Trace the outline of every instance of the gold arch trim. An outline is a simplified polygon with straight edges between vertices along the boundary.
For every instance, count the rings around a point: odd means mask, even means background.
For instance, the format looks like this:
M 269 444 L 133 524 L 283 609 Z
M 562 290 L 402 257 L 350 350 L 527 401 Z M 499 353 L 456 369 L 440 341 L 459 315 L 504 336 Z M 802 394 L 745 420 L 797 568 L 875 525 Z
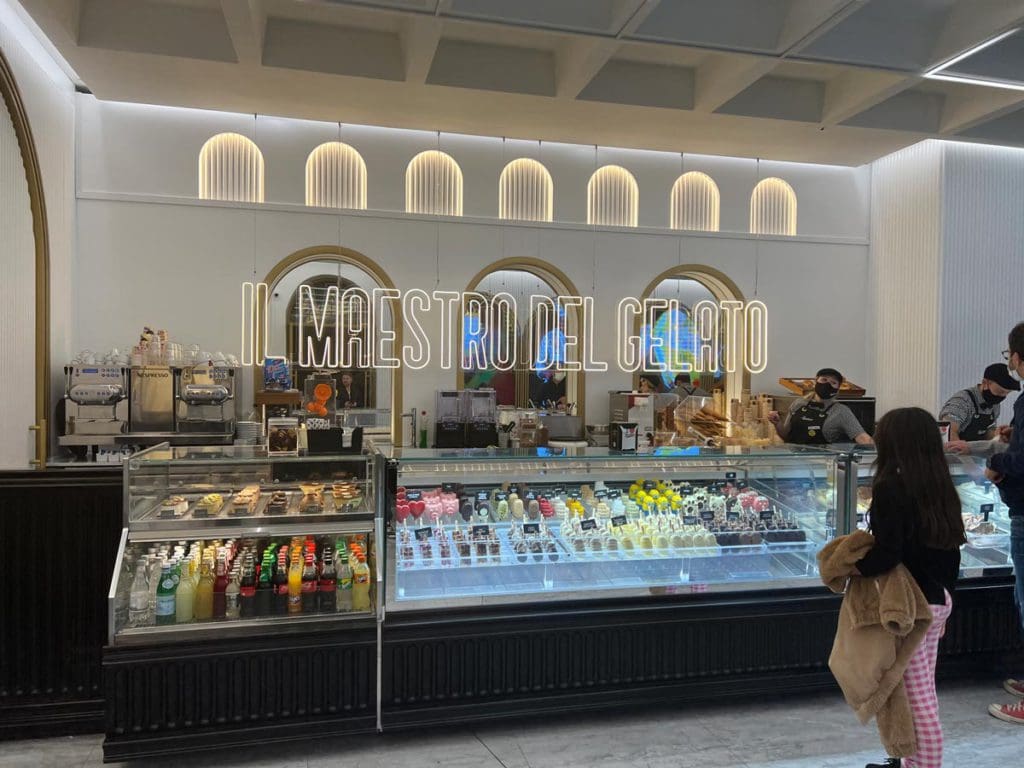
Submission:
M 47 428 L 50 398 L 50 320 L 49 247 L 47 218 L 41 171 L 26 108 L 9 62 L 0 49 L 0 94 L 11 118 L 19 146 L 28 187 L 35 247 L 35 367 L 36 386 L 35 401 L 36 456 L 34 463 L 38 469 L 46 468 L 48 432 Z
M 664 280 L 673 278 L 692 279 L 707 288 L 717 300 L 733 300 L 746 301 L 743 293 L 735 282 L 724 273 L 710 266 L 695 264 L 687 264 L 672 267 L 658 274 L 646 287 L 640 298 L 641 301 L 647 299 Z M 741 390 L 750 390 L 750 373 L 744 368 L 742 372 Z M 634 334 L 640 334 L 642 326 L 642 317 L 634 317 Z M 633 388 L 638 389 L 640 373 L 635 373 L 633 377 Z
M 580 295 L 574 283 L 564 272 L 549 262 L 533 257 L 508 257 L 494 262 L 480 270 L 469 282 L 466 289 L 467 292 L 475 291 L 481 282 L 493 272 L 504 270 L 519 270 L 527 272 L 551 284 L 559 294 L 575 296 Z M 585 425 L 586 401 L 586 372 L 581 371 L 574 374 L 578 377 L 577 394 L 577 413 Z M 456 368 L 456 389 L 464 389 L 463 372 L 460 368 Z M 461 350 L 459 328 L 453 329 L 456 348 Z M 578 315 L 578 310 L 574 310 L 573 314 Z M 577 325 L 580 319 L 577 315 L 576 319 Z
M 381 288 L 392 289 L 396 287 L 389 275 L 374 261 L 360 252 L 340 246 L 332 245 L 320 245 L 302 249 L 291 254 L 280 261 L 269 271 L 263 281 L 268 285 L 268 292 L 272 293 L 280 279 L 294 268 L 303 264 L 332 257 L 339 262 L 360 268 L 370 275 Z M 401 445 L 401 439 L 403 396 L 403 372 L 401 367 L 392 370 L 391 403 L 391 423 L 392 441 L 397 445 Z M 396 348 L 402 349 L 404 324 L 400 304 L 394 308 L 393 320 Z M 254 366 L 253 373 L 254 392 L 258 391 L 261 379 L 258 368 Z M 261 329 L 257 328 L 257 349 L 262 349 L 263 342 Z

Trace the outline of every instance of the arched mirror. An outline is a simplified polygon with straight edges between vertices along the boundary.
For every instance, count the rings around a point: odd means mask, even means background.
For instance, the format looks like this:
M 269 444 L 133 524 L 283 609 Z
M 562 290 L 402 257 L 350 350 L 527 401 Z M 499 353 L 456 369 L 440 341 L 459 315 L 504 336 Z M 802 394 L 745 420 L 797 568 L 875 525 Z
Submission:
M 335 380 L 336 407 L 349 424 L 375 428 L 388 427 L 395 438 L 400 434 L 401 379 L 399 370 L 374 367 L 359 354 L 352 354 L 350 360 L 330 361 L 327 346 L 335 341 L 334 312 L 337 305 L 339 325 L 344 331 L 344 343 L 368 350 L 371 327 L 397 332 L 396 345 L 401 344 L 401 323 L 389 302 L 383 302 L 384 317 L 369 317 L 370 305 L 354 296 L 352 289 L 360 289 L 371 296 L 374 289 L 394 287 L 387 275 L 363 254 L 335 246 L 322 246 L 304 250 L 290 256 L 277 265 L 267 278 L 269 296 L 267 314 L 268 354 L 285 356 L 290 363 L 293 385 L 301 392 L 307 378 L 315 374 L 328 374 Z M 262 372 L 257 368 L 256 390 L 262 389 Z
M 651 318 L 638 319 L 637 332 L 645 338 L 645 348 L 650 350 L 649 368 L 658 363 L 665 364 L 668 369 L 658 375 L 662 389 L 671 391 L 677 373 L 693 368 L 699 352 L 694 332 L 693 311 L 701 302 L 718 302 L 728 300 L 743 301 L 743 296 L 736 285 L 725 275 L 709 267 L 696 265 L 674 267 L 656 277 L 647 287 L 641 299 L 662 299 L 668 303 L 668 308 L 656 310 Z M 692 381 L 708 393 L 721 390 L 725 405 L 749 388 L 749 374 L 742 370 L 730 374 L 720 364 L 718 371 L 691 372 Z M 714 358 L 719 361 L 723 360 L 726 329 L 723 324 L 719 329 L 719 336 L 714 342 Z M 634 383 L 638 388 L 640 383 L 638 374 Z
M 505 313 L 484 313 L 480 311 L 481 304 L 471 301 L 464 303 L 461 346 L 464 365 L 458 374 L 458 388 L 494 388 L 498 405 L 530 406 L 569 409 L 582 415 L 584 395 L 583 372 L 557 372 L 558 363 L 577 360 L 576 348 L 565 344 L 567 334 L 575 334 L 580 322 L 576 307 L 563 308 L 558 306 L 557 297 L 579 295 L 565 275 L 554 267 L 538 260 L 512 258 L 495 263 L 478 274 L 467 287 L 467 292 L 476 292 L 488 300 L 503 294 L 511 296 L 517 308 L 514 320 Z M 479 347 L 486 344 L 490 361 L 496 358 L 500 349 L 515 349 L 515 363 L 510 370 L 500 370 L 493 365 L 482 367 L 475 364 L 474 346 Z

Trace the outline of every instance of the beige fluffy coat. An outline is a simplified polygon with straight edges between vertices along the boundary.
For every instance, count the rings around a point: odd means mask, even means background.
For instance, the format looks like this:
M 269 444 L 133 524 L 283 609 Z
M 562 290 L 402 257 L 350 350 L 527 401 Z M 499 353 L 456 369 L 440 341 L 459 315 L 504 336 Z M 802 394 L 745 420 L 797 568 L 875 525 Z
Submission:
M 869 533 L 860 531 L 832 540 L 818 555 L 820 578 L 834 592 L 844 594 L 837 631 L 829 661 L 829 667 L 861 723 L 866 723 L 875 716 L 883 746 L 892 757 L 913 756 L 917 750 L 913 719 L 903 682 L 903 676 L 909 662 L 932 622 L 932 615 L 926 599 L 909 571 L 902 565 L 879 577 L 865 577 L 855 574 L 855 564 L 873 547 L 874 539 Z

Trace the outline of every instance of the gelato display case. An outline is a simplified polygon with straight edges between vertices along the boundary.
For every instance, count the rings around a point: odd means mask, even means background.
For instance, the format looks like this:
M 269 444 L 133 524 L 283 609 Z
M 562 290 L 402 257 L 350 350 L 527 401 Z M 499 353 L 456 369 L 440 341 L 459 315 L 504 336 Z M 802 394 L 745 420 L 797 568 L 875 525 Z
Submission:
M 316 456 L 277 456 L 260 446 L 172 447 L 163 443 L 133 456 L 124 466 L 124 528 L 109 591 L 109 643 L 113 647 L 284 632 L 297 633 L 359 621 L 371 625 L 377 621 L 380 579 L 376 551 L 380 536 L 372 458 L 358 455 Z
M 385 495 L 385 514 L 392 532 L 387 551 L 387 612 L 424 609 L 683 594 L 772 590 L 817 586 L 816 553 L 836 532 L 838 454 L 811 448 L 780 446 L 764 448 L 661 448 L 646 454 L 622 454 L 598 448 L 556 450 L 539 448 L 496 452 L 397 449 L 386 459 L 394 484 Z
M 961 579 L 969 580 L 984 577 L 999 577 L 1012 575 L 1012 562 L 1010 558 L 1010 524 L 1008 508 L 1001 501 L 997 487 L 984 477 L 985 460 L 969 456 L 958 456 L 950 454 L 947 458 L 952 478 L 961 502 L 967 542 L 961 549 Z M 847 485 L 845 495 L 849 502 L 849 526 L 864 529 L 869 525 L 868 513 L 871 502 L 872 466 L 876 455 L 873 451 L 858 448 L 849 452 L 849 460 L 842 465 L 849 468 L 844 481 Z

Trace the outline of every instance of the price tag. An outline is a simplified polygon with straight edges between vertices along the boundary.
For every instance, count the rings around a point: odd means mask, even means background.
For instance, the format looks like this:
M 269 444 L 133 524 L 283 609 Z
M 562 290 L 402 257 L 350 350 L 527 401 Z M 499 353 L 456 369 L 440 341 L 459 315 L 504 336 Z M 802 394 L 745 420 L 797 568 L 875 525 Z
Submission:
M 581 497 L 579 493 L 578 492 L 568 493 L 568 499 L 573 500 L 579 500 Z
M 698 519 L 696 516 L 688 515 L 683 516 L 683 521 L 684 525 L 695 525 L 698 523 Z
M 645 481 L 642 488 L 646 491 L 654 490 L 657 486 L 656 481 Z
M 740 515 L 738 511 L 730 510 L 726 514 L 726 519 L 729 521 L 737 521 L 740 519 Z
M 537 499 L 537 493 L 531 490 L 526 493 L 524 497 L 526 501 L 532 501 Z
M 989 519 L 990 514 L 994 511 L 994 503 L 987 503 L 980 506 L 980 511 L 983 517 L 983 520 L 987 522 Z
M 477 501 L 489 501 L 490 497 L 490 493 L 485 490 L 481 490 L 483 491 L 478 491 L 476 495 Z
M 734 480 L 738 477 L 736 472 L 726 472 L 725 475 L 725 479 L 728 481 Z
M 611 517 L 610 523 L 612 527 L 619 527 L 623 526 L 627 524 L 627 517 L 623 515 L 619 516 L 615 516 Z
M 418 490 L 413 491 L 406 491 L 406 499 L 409 501 L 419 501 L 422 497 L 422 491 Z
M 508 494 L 505 492 L 496 492 L 495 497 L 496 501 L 508 501 Z
M 564 485 L 554 486 L 553 492 L 557 495 L 561 495 L 565 493 L 566 489 Z
M 700 515 L 701 520 L 706 521 L 713 521 L 715 517 L 715 513 L 711 509 L 706 510 L 701 510 Z
M 769 509 L 770 510 L 763 510 L 759 513 L 761 521 L 770 521 L 774 519 L 775 515 L 774 511 Z
M 621 498 L 622 493 L 619 489 L 614 489 L 609 492 L 608 497 L 613 500 Z
M 523 523 L 523 534 L 540 534 L 540 524 L 535 522 L 533 523 Z
M 490 538 L 490 525 L 483 524 L 485 525 L 472 525 L 472 534 L 473 538 Z
M 597 521 L 592 518 L 581 520 L 581 530 L 586 531 L 595 530 L 597 527 Z
M 600 489 L 594 492 L 595 498 L 600 499 L 604 499 L 608 498 L 609 492 L 605 489 Z
M 425 541 L 429 541 L 431 537 L 432 531 L 431 527 L 424 527 L 422 528 L 418 528 L 414 530 L 414 535 L 417 540 L 422 542 Z
M 458 483 L 448 482 L 444 482 L 441 487 L 443 492 L 449 493 L 458 492 Z

